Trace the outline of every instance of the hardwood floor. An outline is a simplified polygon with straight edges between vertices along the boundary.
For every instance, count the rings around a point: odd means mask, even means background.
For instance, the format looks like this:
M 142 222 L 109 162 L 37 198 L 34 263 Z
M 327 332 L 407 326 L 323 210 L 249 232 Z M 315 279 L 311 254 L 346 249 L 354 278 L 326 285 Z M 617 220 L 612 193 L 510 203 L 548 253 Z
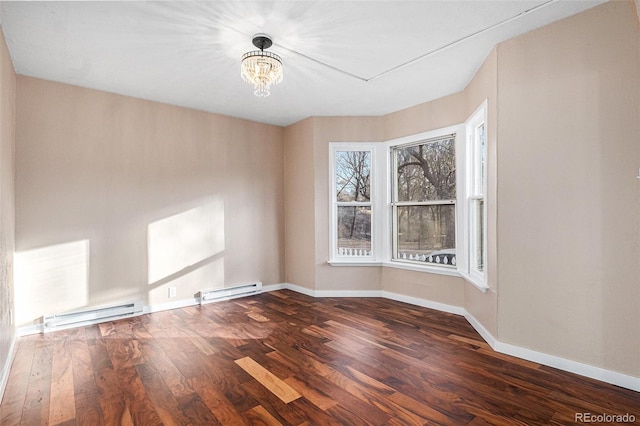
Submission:
M 640 422 L 640 394 L 617 387 L 494 352 L 462 317 L 383 299 L 333 298 L 316 299 L 286 290 L 241 299 L 162 312 L 82 328 L 20 338 L 0 412 L 0 425 L 260 425 L 421 425 L 426 424 L 477 425 L 574 425 L 576 413 L 634 415 L 636 424 Z

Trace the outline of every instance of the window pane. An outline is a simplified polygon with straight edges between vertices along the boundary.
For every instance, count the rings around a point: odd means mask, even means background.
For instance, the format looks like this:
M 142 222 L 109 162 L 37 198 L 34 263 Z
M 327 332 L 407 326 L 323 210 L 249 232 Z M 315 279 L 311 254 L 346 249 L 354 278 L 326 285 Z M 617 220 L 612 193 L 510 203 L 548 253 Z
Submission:
M 485 170 L 486 164 L 486 159 L 485 161 L 486 153 L 486 141 L 485 126 L 483 122 L 480 131 L 480 186 L 481 184 L 480 190 L 482 194 L 484 191 L 484 182 L 486 174 Z
M 455 265 L 455 205 L 447 205 L 411 206 L 397 206 L 397 249 L 396 258 L 451 265 Z
M 455 145 L 453 136 L 435 141 L 407 147 L 396 148 L 397 194 L 397 201 L 424 201 L 456 199 Z
M 474 180 L 473 189 L 476 194 L 483 194 L 485 185 L 485 169 L 486 165 L 485 161 L 486 153 L 486 144 L 485 127 L 484 123 L 476 128 L 474 155 Z
M 484 200 L 474 200 L 473 204 L 472 218 L 473 216 L 472 245 L 473 255 L 472 263 L 475 270 L 482 272 L 484 268 L 484 240 L 485 236 L 484 227 Z
M 336 200 L 340 202 L 358 201 L 363 202 L 370 201 L 370 185 L 371 155 L 371 151 L 337 151 L 336 156 Z
M 357 206 L 338 206 L 338 254 L 342 256 L 371 256 L 371 207 Z

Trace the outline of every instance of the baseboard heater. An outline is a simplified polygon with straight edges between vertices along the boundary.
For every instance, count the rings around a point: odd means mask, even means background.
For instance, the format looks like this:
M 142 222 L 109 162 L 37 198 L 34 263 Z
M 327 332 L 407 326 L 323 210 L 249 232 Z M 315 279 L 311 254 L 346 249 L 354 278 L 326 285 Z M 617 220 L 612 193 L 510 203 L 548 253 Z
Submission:
M 143 313 L 143 301 L 139 300 L 134 302 L 82 311 L 73 312 L 51 315 L 45 315 L 43 318 L 43 332 L 59 330 L 104 322 L 138 315 Z
M 225 287 L 216 289 L 204 290 L 200 290 L 200 304 L 203 304 L 223 300 L 228 300 L 234 298 L 257 294 L 261 293 L 262 289 L 262 282 L 257 282 L 229 287 Z

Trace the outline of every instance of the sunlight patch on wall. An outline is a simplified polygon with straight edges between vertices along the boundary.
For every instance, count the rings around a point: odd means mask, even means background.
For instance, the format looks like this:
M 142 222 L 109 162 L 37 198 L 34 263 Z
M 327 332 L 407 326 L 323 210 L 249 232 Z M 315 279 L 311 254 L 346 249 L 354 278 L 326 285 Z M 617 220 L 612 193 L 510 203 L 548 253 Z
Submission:
M 198 264 L 198 267 L 185 269 L 181 273 L 170 276 L 166 279 L 160 280 L 155 287 L 150 288 L 148 292 L 148 300 L 150 305 L 167 303 L 168 299 L 168 291 L 169 287 L 175 287 L 177 292 L 174 300 L 183 300 L 196 297 L 196 293 L 201 289 L 207 287 L 223 287 L 224 281 L 224 257 L 213 257 L 209 261 Z
M 167 218 L 148 224 L 148 285 L 159 285 L 164 280 L 175 280 L 185 275 L 191 274 L 197 269 L 201 269 L 212 263 L 223 253 L 225 248 L 224 233 L 224 201 L 220 198 L 201 206 Z
M 80 240 L 73 242 L 61 244 L 15 253 L 14 265 L 15 269 L 15 290 L 16 322 L 18 326 L 32 324 L 46 314 L 53 314 L 76 309 L 86 306 L 88 302 L 88 293 L 90 249 L 89 240 Z

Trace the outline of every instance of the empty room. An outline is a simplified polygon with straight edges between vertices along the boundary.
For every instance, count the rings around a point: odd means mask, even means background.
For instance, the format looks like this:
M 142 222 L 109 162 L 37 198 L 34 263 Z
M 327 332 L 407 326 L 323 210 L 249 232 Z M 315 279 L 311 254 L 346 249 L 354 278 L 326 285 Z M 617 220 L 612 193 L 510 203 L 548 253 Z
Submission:
M 252 1 L 169 1 L 1 1 L 0 11 L 0 425 L 513 425 L 640 424 L 640 0 Z

